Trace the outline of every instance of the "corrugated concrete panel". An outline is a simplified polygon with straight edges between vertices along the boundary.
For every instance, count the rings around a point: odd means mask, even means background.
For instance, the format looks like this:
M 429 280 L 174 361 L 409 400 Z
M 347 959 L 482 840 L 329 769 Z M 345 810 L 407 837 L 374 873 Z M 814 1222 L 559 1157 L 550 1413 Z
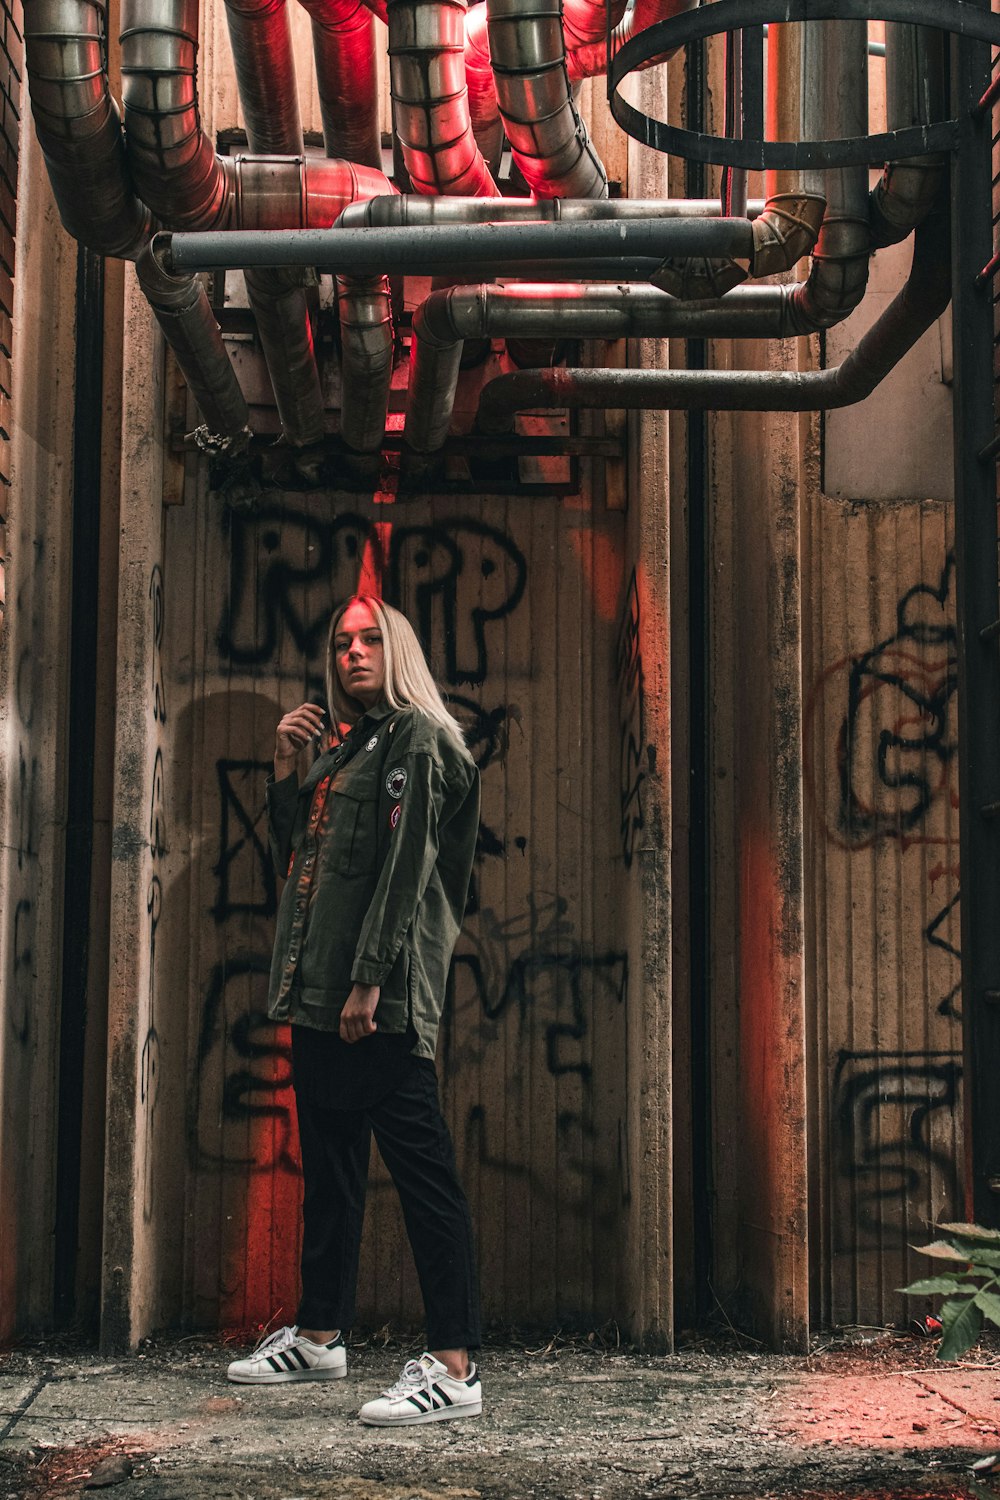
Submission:
M 279 712 L 321 689 L 326 626 L 332 604 L 364 580 L 380 583 L 419 628 L 483 769 L 483 824 L 469 915 L 457 951 L 438 1060 L 447 1112 L 478 1230 L 486 1316 L 513 1321 L 599 1321 L 619 1311 L 628 956 L 618 921 L 619 837 L 615 724 L 609 714 L 626 581 L 623 517 L 594 512 L 583 499 L 426 498 L 383 505 L 346 495 L 267 493 L 254 511 L 232 509 L 204 492 L 166 518 L 165 684 L 175 719 L 171 851 L 186 850 L 163 894 L 162 950 L 172 1005 L 188 1007 L 187 1171 L 183 1313 L 190 1322 L 246 1325 L 293 1312 L 297 1281 L 299 1183 L 287 1036 L 265 1022 L 266 980 L 278 886 L 266 852 L 263 794 Z M 379 1168 L 373 1172 L 357 1315 L 365 1322 L 416 1321 L 419 1295 L 393 1191 Z
M 821 1321 L 879 1323 L 907 1316 L 908 1303 L 896 1293 L 926 1265 L 907 1248 L 924 1240 L 928 1222 L 961 1215 L 961 1057 L 954 593 L 950 510 L 935 502 L 888 505 L 845 504 L 818 495 L 812 508 L 806 780 L 812 848 L 807 890 L 811 911 L 810 990 L 815 998 L 810 1044 L 815 1310 Z

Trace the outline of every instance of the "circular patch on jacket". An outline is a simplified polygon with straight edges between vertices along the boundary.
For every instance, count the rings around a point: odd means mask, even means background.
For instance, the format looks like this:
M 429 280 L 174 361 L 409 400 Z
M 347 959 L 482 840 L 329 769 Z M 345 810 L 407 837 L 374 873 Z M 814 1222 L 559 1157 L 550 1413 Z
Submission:
M 367 743 L 365 747 L 366 751 L 371 752 L 376 748 L 378 741 L 378 736 L 374 735 Z
M 386 779 L 385 786 L 389 795 L 397 800 L 401 798 L 407 781 L 407 771 L 400 766 L 390 771 Z
M 401 804 L 397 804 L 392 810 L 389 820 L 390 829 L 394 831 L 401 817 Z

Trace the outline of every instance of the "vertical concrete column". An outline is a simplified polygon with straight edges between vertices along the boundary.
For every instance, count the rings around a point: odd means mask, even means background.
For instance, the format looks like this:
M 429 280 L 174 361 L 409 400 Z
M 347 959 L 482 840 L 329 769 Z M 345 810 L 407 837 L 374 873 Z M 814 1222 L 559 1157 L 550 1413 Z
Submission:
M 167 848 L 166 790 L 169 760 L 165 745 L 166 706 L 160 660 L 164 605 L 162 539 L 163 434 L 162 347 L 151 314 L 129 266 L 125 284 L 116 738 L 112 847 L 108 1032 L 108 1095 L 101 1337 L 106 1349 L 130 1347 L 160 1319 L 158 1265 L 162 1237 L 162 1206 L 157 1203 L 155 1172 L 159 1141 L 166 1122 L 159 1108 L 161 1085 L 161 1042 L 156 990 L 156 939 L 162 905 L 162 867 Z M 174 1123 L 174 1150 L 181 1150 Z
M 668 459 L 668 413 L 636 412 L 629 416 L 628 505 L 627 531 L 631 558 L 618 646 L 621 819 L 626 934 L 630 960 L 627 1005 L 627 1076 L 624 1137 L 628 1186 L 624 1246 L 627 1320 L 630 1332 L 649 1348 L 670 1348 L 673 1342 L 672 1063 L 671 1011 L 670 730 Z M 667 159 L 630 141 L 628 192 L 635 197 L 667 197 Z M 663 69 L 639 75 L 640 108 L 661 119 L 666 106 Z M 650 369 L 667 363 L 666 343 L 642 339 L 630 347 L 630 363 Z
M 74 332 L 76 247 L 61 230 L 38 146 L 26 130 L 21 153 L 17 262 L 12 321 L 13 421 L 10 417 L 10 487 L 6 491 L 6 608 L 0 640 L 0 990 L 4 1024 L 0 1033 L 0 1262 L 0 1339 L 15 1331 L 45 1326 L 51 1320 L 58 1094 L 60 959 L 66 795 L 65 735 L 71 565 Z

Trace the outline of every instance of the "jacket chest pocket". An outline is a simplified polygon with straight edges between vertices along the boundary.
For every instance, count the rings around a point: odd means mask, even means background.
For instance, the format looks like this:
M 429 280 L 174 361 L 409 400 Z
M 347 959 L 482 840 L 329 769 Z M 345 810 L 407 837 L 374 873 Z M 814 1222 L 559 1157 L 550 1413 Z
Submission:
M 349 876 L 369 875 L 376 867 L 377 849 L 377 786 L 367 787 L 356 785 L 352 787 L 333 787 L 329 798 L 330 817 L 324 836 L 324 864 L 338 875 Z

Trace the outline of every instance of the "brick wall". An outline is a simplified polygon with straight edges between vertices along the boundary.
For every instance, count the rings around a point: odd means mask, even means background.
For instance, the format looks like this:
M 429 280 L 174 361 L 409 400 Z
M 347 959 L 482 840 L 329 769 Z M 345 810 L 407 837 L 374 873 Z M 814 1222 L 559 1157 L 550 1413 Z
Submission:
M 0 0 L 0 20 L 3 24 L 0 45 L 0 624 L 2 628 L 5 597 L 7 491 L 11 480 L 11 360 L 18 151 L 23 69 L 23 22 L 21 0 Z

